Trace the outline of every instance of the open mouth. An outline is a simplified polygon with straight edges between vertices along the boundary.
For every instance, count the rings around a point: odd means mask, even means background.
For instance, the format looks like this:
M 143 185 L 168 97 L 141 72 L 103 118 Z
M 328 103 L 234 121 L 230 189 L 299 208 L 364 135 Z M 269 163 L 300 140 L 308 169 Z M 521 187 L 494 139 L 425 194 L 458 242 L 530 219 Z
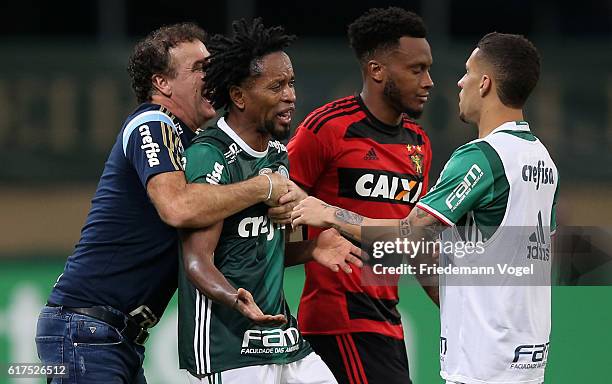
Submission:
M 206 93 L 204 88 L 202 88 L 200 94 L 201 98 L 205 100 L 206 102 L 210 103 L 210 100 L 206 97 Z
M 205 105 L 206 104 L 212 108 L 212 104 L 211 101 L 202 94 L 201 97 L 201 98 Z
M 277 114 L 277 118 L 279 119 L 281 123 L 285 125 L 289 125 L 290 124 L 292 119 L 293 109 L 289 109 Z

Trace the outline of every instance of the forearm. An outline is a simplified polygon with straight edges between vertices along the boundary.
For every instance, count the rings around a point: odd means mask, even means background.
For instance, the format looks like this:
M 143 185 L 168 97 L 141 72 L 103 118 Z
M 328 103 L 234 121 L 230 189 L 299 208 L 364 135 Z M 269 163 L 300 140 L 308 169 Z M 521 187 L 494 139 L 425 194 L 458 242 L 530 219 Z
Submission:
M 231 285 L 223 274 L 218 269 L 214 263 L 214 253 L 218 243 L 224 222 L 220 221 L 209 227 L 197 230 L 179 230 L 182 246 L 183 267 L 188 278 L 193 285 L 202 293 L 211 299 L 224 305 L 231 307 L 235 305 L 237 294 L 236 288 Z
M 329 226 L 336 229 L 345 236 L 360 242 L 362 241 L 362 227 L 390 227 L 390 236 L 397 236 L 397 228 L 399 224 L 399 220 L 395 219 L 378 219 L 368 218 L 342 208 L 336 207 L 330 207 L 334 210 L 333 215 L 330 215 Z
M 234 307 L 237 296 L 237 289 L 230 284 L 222 273 L 210 262 L 192 262 L 189 266 L 185 266 L 187 271 L 187 275 L 192 284 L 202 293 L 212 300 L 229 307 Z
M 306 263 L 313 260 L 312 253 L 314 246 L 314 242 L 311 240 L 305 240 L 307 241 L 291 242 L 287 243 L 286 246 L 284 263 L 285 267 L 302 264 Z
M 202 228 L 213 224 L 254 204 L 267 200 L 272 182 L 265 176 L 258 176 L 240 183 L 219 186 L 200 183 L 187 183 L 183 171 L 161 173 L 154 176 L 147 182 L 147 192 L 162 220 L 169 225 L 178 228 Z M 277 192 L 282 192 L 282 188 L 277 188 Z
M 192 228 L 205 227 L 232 215 L 260 202 L 264 201 L 268 197 L 269 187 L 269 182 L 267 178 L 263 176 L 259 176 L 242 182 L 233 184 L 219 186 L 199 183 L 187 184 L 185 193 L 181 195 L 177 202 L 182 208 L 188 210 L 185 220 L 181 224 L 181 228 Z

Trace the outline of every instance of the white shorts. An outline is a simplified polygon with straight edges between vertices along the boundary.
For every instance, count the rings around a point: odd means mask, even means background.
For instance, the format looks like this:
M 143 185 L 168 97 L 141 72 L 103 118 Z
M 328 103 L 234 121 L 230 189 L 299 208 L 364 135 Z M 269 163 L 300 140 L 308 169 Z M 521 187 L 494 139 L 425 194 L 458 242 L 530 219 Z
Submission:
M 316 353 L 313 352 L 302 359 L 292 363 L 286 364 L 271 364 L 250 366 L 233 369 L 210 375 L 204 378 L 197 378 L 187 372 L 188 384 L 242 384 L 246 383 L 253 384 L 338 384 L 330 370 Z

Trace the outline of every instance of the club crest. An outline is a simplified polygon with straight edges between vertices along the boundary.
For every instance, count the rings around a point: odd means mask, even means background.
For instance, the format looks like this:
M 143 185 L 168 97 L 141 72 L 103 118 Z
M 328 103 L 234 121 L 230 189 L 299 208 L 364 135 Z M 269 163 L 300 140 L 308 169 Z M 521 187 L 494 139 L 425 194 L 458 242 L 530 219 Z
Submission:
M 406 147 L 408 151 L 408 154 L 414 166 L 416 172 L 422 177 L 423 171 L 423 145 L 415 145 L 407 144 Z

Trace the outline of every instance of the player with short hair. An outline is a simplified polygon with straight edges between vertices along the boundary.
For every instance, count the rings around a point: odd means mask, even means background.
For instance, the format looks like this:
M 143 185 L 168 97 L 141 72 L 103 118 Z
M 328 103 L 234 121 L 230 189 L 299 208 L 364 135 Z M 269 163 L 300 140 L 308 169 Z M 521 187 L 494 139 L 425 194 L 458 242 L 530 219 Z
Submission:
M 352 271 L 347 262 L 361 266 L 360 260 L 349 252 L 359 253 L 359 249 L 343 238 L 334 230 L 326 231 L 317 242 L 288 243 L 286 253 L 284 228 L 271 222 L 266 204 L 255 204 L 204 229 L 182 232 L 184 269 L 181 273 L 179 287 L 179 351 L 180 367 L 187 370 L 191 383 L 335 383 L 333 375 L 302 337 L 295 318 L 291 314 L 283 293 L 284 266 L 315 260 L 333 270 Z M 199 133 L 186 153 L 186 172 L 188 180 L 193 183 L 226 185 L 236 183 L 253 176 L 279 173 L 288 178 L 289 166 L 286 149 L 278 140 L 287 137 L 295 104 L 294 73 L 290 59 L 284 50 L 296 37 L 287 35 L 282 27 L 266 28 L 259 18 L 250 23 L 242 20 L 233 24 L 233 37 L 215 36 L 209 43 L 211 55 L 207 68 L 206 93 L 215 107 L 226 109 L 226 114 L 213 126 Z
M 441 252 L 440 266 L 532 265 L 535 277 L 522 284 L 514 284 L 502 276 L 492 285 L 461 284 L 461 280 L 445 285 L 446 276 L 440 276 L 441 328 L 440 349 L 441 375 L 449 384 L 542 383 L 548 354 L 551 319 L 551 236 L 556 228 L 555 210 L 559 178 L 557 169 L 546 148 L 531 131 L 522 110 L 540 75 L 540 56 L 534 45 L 521 35 L 490 33 L 481 39 L 466 62 L 466 74 L 458 81 L 460 119 L 478 127 L 478 138 L 458 148 L 446 164 L 434 188 L 423 197 L 408 217 L 395 223 L 403 234 L 416 241 L 420 239 L 431 240 L 442 231 L 442 240 L 457 244 L 469 242 L 467 234 L 475 233 L 482 240 L 483 252 L 463 255 Z M 294 225 L 305 223 L 319 226 L 337 226 L 360 239 L 360 227 L 342 220 L 341 209 L 327 206 L 309 197 L 294 210 Z M 362 226 L 381 225 L 381 220 L 360 218 Z
M 311 112 L 300 125 L 288 145 L 293 180 L 312 195 L 334 205 L 371 217 L 405 218 L 427 189 L 432 154 L 429 138 L 424 130 L 413 120 L 420 116 L 433 84 L 429 71 L 432 64 L 430 47 L 426 39 L 426 29 L 421 17 L 396 6 L 384 9 L 371 9 L 355 20 L 348 28 L 348 38 L 360 65 L 363 82 L 360 94 L 335 100 Z M 409 367 L 400 315 L 396 307 L 399 300 L 397 285 L 367 286 L 360 284 L 367 267 L 350 275 L 336 276 L 315 263 L 305 265 L 306 279 L 298 316 L 302 331 L 313 347 L 330 368 L 340 383 L 410 383 Z M 320 232 L 318 228 L 308 227 L 308 238 L 315 238 Z M 437 287 L 427 287 L 429 293 L 437 301 Z M 321 316 L 329 312 L 334 316 Z
M 215 111 L 203 94 L 203 65 L 208 54 L 204 42 L 206 38 L 205 32 L 195 24 L 185 23 L 163 27 L 153 32 L 136 45 L 129 61 L 128 70 L 139 105 L 127 118 L 108 157 L 78 244 L 53 288 L 46 305 L 40 312 L 36 334 L 38 355 L 44 364 L 67 364 L 69 377 L 48 380 L 66 383 L 144 383 L 144 344 L 148 336 L 148 329 L 158 322 L 177 287 L 178 263 L 178 236 L 175 227 L 196 227 L 210 224 L 261 201 L 276 202 L 288 189 L 287 180 L 277 175 L 259 176 L 243 183 L 220 187 L 186 183 L 182 163 L 183 149 L 188 146 L 196 130 L 215 115 Z

